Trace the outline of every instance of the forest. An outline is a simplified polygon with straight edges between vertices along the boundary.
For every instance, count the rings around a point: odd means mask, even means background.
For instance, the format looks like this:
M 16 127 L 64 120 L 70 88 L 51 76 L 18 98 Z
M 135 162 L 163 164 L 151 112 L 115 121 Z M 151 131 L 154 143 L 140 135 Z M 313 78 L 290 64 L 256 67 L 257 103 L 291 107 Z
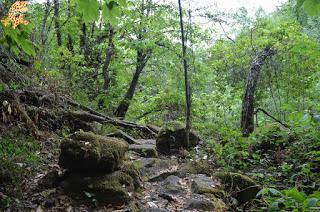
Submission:
M 219 10 L 219 1 L 212 1 L 212 6 L 202 5 L 196 0 L 0 0 L 0 211 L 209 211 L 320 211 L 320 2 L 316 0 L 285 0 L 270 13 L 261 8 L 251 12 L 245 4 L 235 10 Z

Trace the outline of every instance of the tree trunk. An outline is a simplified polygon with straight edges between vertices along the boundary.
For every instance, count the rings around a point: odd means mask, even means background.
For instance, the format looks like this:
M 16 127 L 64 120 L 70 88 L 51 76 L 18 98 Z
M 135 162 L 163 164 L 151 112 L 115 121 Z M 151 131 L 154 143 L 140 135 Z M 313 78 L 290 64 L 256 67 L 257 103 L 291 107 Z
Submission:
M 137 54 L 137 58 L 136 69 L 132 80 L 129 88 L 124 98 L 119 105 L 116 111 L 115 112 L 115 116 L 117 117 L 124 118 L 127 112 L 130 105 L 130 103 L 133 98 L 136 87 L 137 86 L 140 75 L 147 63 L 151 56 L 151 51 L 148 51 L 146 54 L 142 49 L 138 49 Z
M 46 33 L 46 26 L 47 20 L 49 16 L 50 12 L 50 9 L 51 5 L 50 0 L 47 0 L 46 4 L 45 5 L 45 9 L 44 16 L 42 21 L 41 30 L 41 43 L 43 47 L 46 43 L 48 37 Z
M 60 11 L 59 11 L 60 9 L 59 0 L 54 0 L 54 19 L 55 27 L 57 42 L 58 46 L 61 46 L 62 44 L 62 39 L 60 26 L 59 19 L 59 15 Z
M 105 61 L 103 67 L 104 86 L 104 89 L 107 90 L 110 86 L 111 79 L 110 78 L 110 70 L 109 68 L 114 51 L 114 45 L 113 40 L 114 34 L 115 34 L 111 25 L 109 23 L 109 31 L 108 46 L 106 50 L 106 56 Z
M 68 31 L 67 40 L 67 46 L 68 50 L 72 53 L 73 56 L 74 54 L 73 39 L 70 33 Z M 71 4 L 70 0 L 67 1 L 68 9 L 68 20 L 72 19 L 71 18 Z
M 143 49 L 138 48 L 137 50 L 137 54 L 136 69 L 128 90 L 124 98 L 120 103 L 114 114 L 118 117 L 120 118 L 124 118 L 127 112 L 130 105 L 130 103 L 133 98 L 135 91 L 140 75 L 145 67 L 152 54 L 152 49 L 143 50 Z M 147 9 L 145 6 L 145 1 L 143 0 L 141 1 L 140 20 L 140 28 L 139 32 L 137 36 L 138 41 L 143 41 L 144 39 L 144 34 L 147 34 L 146 29 L 142 26 L 143 22 L 143 19 L 148 18 L 150 14 L 152 2 L 151 0 L 147 1 Z
M 183 21 L 183 13 L 181 4 L 181 0 L 178 0 L 179 8 L 180 23 L 181 33 L 182 48 L 183 58 L 184 75 L 185 81 L 185 86 L 186 106 L 186 145 L 188 149 L 190 145 L 189 139 L 189 135 L 191 127 L 191 102 L 190 87 L 188 77 L 188 67 L 186 55 L 186 51 L 185 36 Z
M 243 98 L 242 104 L 241 125 L 242 132 L 243 136 L 249 136 L 254 130 L 254 97 L 256 88 L 260 75 L 262 67 L 267 59 L 271 57 L 275 54 L 275 51 L 270 48 L 265 48 L 264 50 L 259 53 L 253 61 L 251 65 L 247 80 L 245 91 Z

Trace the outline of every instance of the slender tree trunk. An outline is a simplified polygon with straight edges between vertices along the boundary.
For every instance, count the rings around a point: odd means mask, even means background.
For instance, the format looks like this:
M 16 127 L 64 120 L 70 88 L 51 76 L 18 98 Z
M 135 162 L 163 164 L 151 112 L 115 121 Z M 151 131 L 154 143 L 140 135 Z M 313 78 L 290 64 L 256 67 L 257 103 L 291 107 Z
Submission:
M 85 23 L 82 23 L 81 28 L 82 34 L 81 32 L 80 39 L 80 48 L 81 54 L 83 54 L 87 63 L 89 63 L 89 59 L 88 46 L 87 29 L 87 27 Z
M 137 52 L 137 54 L 136 69 L 128 90 L 124 98 L 120 103 L 118 107 L 115 112 L 115 116 L 119 117 L 120 118 L 124 118 L 129 108 L 131 100 L 132 100 L 135 92 L 136 86 L 137 86 L 140 75 L 144 69 L 147 63 L 150 58 L 152 53 L 152 49 L 144 50 L 138 47 Z M 148 7 L 146 11 L 145 5 L 145 1 L 143 0 L 141 1 L 140 22 L 140 30 L 137 36 L 138 41 L 142 41 L 144 40 L 144 36 L 142 36 L 146 33 L 146 29 L 142 26 L 143 22 L 143 19 L 148 18 L 151 10 L 152 1 L 151 0 L 147 1 L 147 3 Z
M 55 27 L 57 42 L 58 46 L 61 46 L 62 44 L 62 39 L 60 26 L 59 19 L 60 9 L 59 0 L 54 0 L 54 19 Z
M 138 49 L 137 54 L 137 58 L 136 69 L 128 90 L 124 98 L 119 105 L 116 111 L 115 112 L 115 116 L 117 117 L 124 118 L 129 108 L 131 100 L 132 100 L 135 92 L 136 86 L 137 86 L 140 75 L 147 63 L 151 56 L 151 52 L 145 53 L 144 52 L 142 49 Z
M 104 89 L 107 90 L 110 86 L 111 79 L 110 78 L 110 68 L 109 68 L 114 51 L 114 45 L 113 40 L 114 34 L 115 34 L 111 25 L 109 23 L 109 33 L 108 42 L 108 46 L 106 50 L 106 56 L 105 61 L 103 67 L 104 86 Z
M 185 36 L 183 21 L 183 13 L 182 9 L 181 0 L 178 0 L 179 6 L 180 23 L 181 33 L 182 48 L 183 58 L 184 75 L 185 81 L 185 86 L 186 106 L 186 140 L 187 148 L 190 148 L 189 135 L 191 127 L 191 102 L 190 87 L 188 77 L 188 67 L 186 55 L 186 51 Z
M 51 5 L 50 0 L 47 0 L 45 5 L 45 9 L 44 16 L 42 21 L 41 30 L 41 43 L 43 47 L 46 43 L 48 37 L 46 31 L 46 24 L 50 13 L 50 9 Z
M 68 31 L 67 38 L 67 47 L 70 52 L 74 55 L 74 52 L 73 39 L 70 33 Z M 68 20 L 72 19 L 71 18 L 71 4 L 70 0 L 67 1 L 68 7 Z
M 275 51 L 269 48 L 265 48 L 264 50 L 259 53 L 253 61 L 248 75 L 247 80 L 245 91 L 243 98 L 242 104 L 241 125 L 242 132 L 243 136 L 249 136 L 254 130 L 254 97 L 256 88 L 260 75 L 262 67 L 268 58 L 272 57 L 275 53 Z

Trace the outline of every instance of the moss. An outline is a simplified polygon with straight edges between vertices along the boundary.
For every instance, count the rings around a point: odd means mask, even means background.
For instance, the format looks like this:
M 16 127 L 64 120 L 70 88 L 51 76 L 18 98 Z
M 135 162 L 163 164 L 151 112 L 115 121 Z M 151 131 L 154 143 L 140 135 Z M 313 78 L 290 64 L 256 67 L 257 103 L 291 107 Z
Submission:
M 118 130 L 118 128 L 111 124 L 103 124 L 101 127 L 100 131 L 96 132 L 98 133 L 96 134 L 105 135 L 117 132 Z
M 131 162 L 125 163 L 121 169 L 122 172 L 125 173 L 130 176 L 133 180 L 134 189 L 136 190 L 140 190 L 138 189 L 142 188 L 142 179 L 140 170 L 141 168 L 141 164 L 139 162 L 133 161 L 135 162 Z
M 156 141 L 157 150 L 161 153 L 164 154 L 171 154 L 175 153 L 181 149 L 186 149 L 187 147 L 185 136 L 186 131 L 184 125 L 178 122 L 168 122 L 160 131 Z M 200 140 L 199 136 L 197 135 L 195 131 L 191 130 L 189 136 L 189 148 L 194 147 L 199 144 Z
M 207 197 L 210 198 L 210 199 L 213 203 L 214 207 L 214 211 L 217 212 L 222 212 L 227 211 L 228 208 L 227 207 L 225 203 L 219 198 L 218 198 L 212 194 L 206 194 Z
M 133 145 L 129 145 L 129 150 L 133 151 L 139 154 L 144 157 L 153 158 L 154 158 L 158 157 L 158 153 L 155 146 L 150 144 L 136 145 L 138 144 L 131 144 Z
M 124 141 L 120 139 L 114 138 L 105 137 L 97 135 L 91 132 L 83 132 L 81 131 L 74 134 L 69 138 L 64 140 L 61 145 L 61 152 L 60 156 L 59 161 L 60 166 L 64 168 L 76 171 L 100 171 L 111 172 L 118 168 L 122 161 L 124 157 L 125 153 L 128 149 L 128 144 Z
M 169 131 L 173 132 L 177 130 L 184 129 L 184 124 L 182 122 L 176 121 L 170 121 L 172 122 L 167 122 L 161 130 L 160 133 L 164 131 Z
M 235 198 L 241 203 L 244 203 L 250 201 L 255 198 L 257 193 L 261 190 L 261 187 L 253 180 L 250 177 L 237 173 L 220 172 L 214 174 L 213 177 L 219 178 L 222 182 L 224 184 L 225 188 L 233 192 Z
M 14 128 L 8 128 L 1 126 L 1 132 L 4 132 L 0 138 L 0 191 L 9 196 L 13 196 L 19 199 L 23 194 L 23 188 L 22 184 L 27 176 L 31 176 L 36 173 L 38 169 L 41 169 L 40 165 L 42 160 L 39 154 L 41 150 L 41 143 L 31 136 L 28 136 L 28 132 L 16 127 Z M 5 204 L 10 198 L 0 200 L 0 210 Z
M 207 160 L 200 160 L 198 161 L 189 161 L 181 165 L 179 169 L 179 173 L 182 177 L 187 176 L 190 174 L 204 174 L 209 175 L 211 171 L 210 172 L 211 168 L 210 165 Z
M 62 184 L 62 188 L 70 195 L 74 198 L 80 201 L 88 201 L 88 197 L 84 194 L 89 193 L 97 200 L 98 204 L 102 205 L 111 204 L 124 204 L 128 203 L 131 199 L 127 191 L 132 191 L 133 187 L 133 179 L 127 174 L 121 171 L 117 171 L 113 173 L 106 175 L 101 175 L 89 176 L 77 174 L 71 174 Z

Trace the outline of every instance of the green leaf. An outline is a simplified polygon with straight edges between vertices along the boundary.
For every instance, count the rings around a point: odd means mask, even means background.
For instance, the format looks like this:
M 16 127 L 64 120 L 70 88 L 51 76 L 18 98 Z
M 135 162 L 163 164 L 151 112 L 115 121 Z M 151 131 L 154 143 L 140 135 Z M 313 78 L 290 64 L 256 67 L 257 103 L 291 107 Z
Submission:
M 120 7 L 119 6 L 115 1 L 111 1 L 111 2 L 106 4 L 102 6 L 102 14 L 103 20 L 107 23 L 109 23 L 114 26 L 118 24 L 118 18 L 120 17 L 121 13 Z
M 22 39 L 20 41 L 19 39 L 19 44 L 23 51 L 27 54 L 31 56 L 35 56 L 36 52 L 35 54 L 35 50 L 34 47 L 31 41 L 30 40 Z
M 18 56 L 20 52 L 19 48 L 15 45 L 12 45 L 10 48 L 11 51 L 17 56 Z
M 318 205 L 317 204 L 320 200 L 317 198 L 312 198 L 308 200 L 308 202 L 307 206 L 310 207 L 317 207 Z
M 78 0 L 76 1 L 79 7 L 79 12 L 83 14 L 83 18 L 85 23 L 92 22 L 98 20 L 99 16 L 99 8 L 100 6 L 98 1 L 96 0 Z
M 304 8 L 304 9 L 308 15 L 313 16 L 315 16 L 319 14 L 320 10 L 320 1 L 318 0 L 305 0 L 303 4 Z
M 301 192 L 298 191 L 297 188 L 292 188 L 294 189 L 287 190 L 286 193 L 287 196 L 293 198 L 296 202 L 303 203 L 306 198 L 305 194 Z
M 304 5 L 305 0 L 297 0 L 297 7 L 302 7 L 303 3 Z
M 272 203 L 268 210 L 268 212 L 275 212 L 279 210 L 279 203 L 280 202 L 276 201 Z

